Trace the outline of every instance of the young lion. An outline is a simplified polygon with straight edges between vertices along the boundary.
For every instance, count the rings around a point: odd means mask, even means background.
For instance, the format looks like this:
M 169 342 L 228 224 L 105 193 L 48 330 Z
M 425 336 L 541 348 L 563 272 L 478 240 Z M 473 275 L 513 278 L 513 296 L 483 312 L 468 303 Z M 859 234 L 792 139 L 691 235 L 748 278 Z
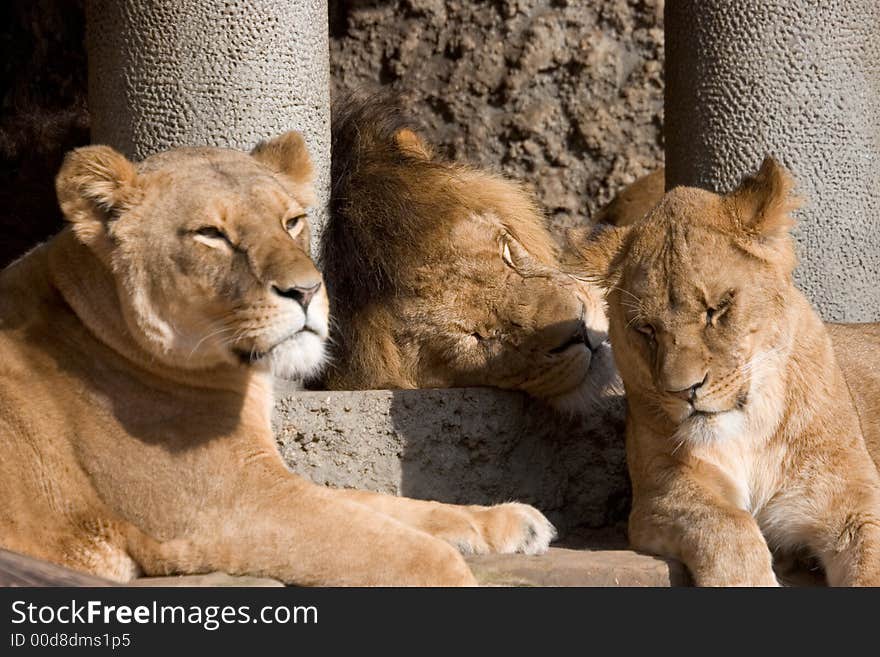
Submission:
M 627 454 L 634 495 L 629 537 L 635 548 L 683 559 L 698 585 L 776 585 L 770 551 L 807 550 L 821 561 L 831 585 L 880 585 L 880 372 L 875 365 L 880 341 L 880 325 L 825 327 L 791 279 L 795 256 L 789 231 L 796 202 L 790 195 L 792 178 L 770 157 L 756 174 L 724 197 L 694 188 L 674 188 L 643 221 L 629 228 L 609 228 L 581 246 L 582 265 L 607 288 L 611 340 L 628 397 Z M 840 349 L 836 358 L 831 335 Z
M 455 506 L 317 486 L 287 471 L 271 433 L 272 369 L 293 376 L 312 375 L 322 362 L 328 329 L 328 303 L 321 276 L 308 256 L 309 231 L 304 209 L 312 200 L 310 163 L 300 135 L 292 132 L 258 146 L 251 155 L 218 149 L 182 149 L 156 155 L 136 165 L 104 145 L 84 148 L 69 154 L 57 179 L 58 198 L 69 227 L 0 272 L 0 546 L 123 582 L 135 576 L 216 571 L 274 577 L 289 583 L 331 585 L 473 585 L 474 579 L 459 552 L 544 551 L 554 529 L 538 511 L 525 505 Z

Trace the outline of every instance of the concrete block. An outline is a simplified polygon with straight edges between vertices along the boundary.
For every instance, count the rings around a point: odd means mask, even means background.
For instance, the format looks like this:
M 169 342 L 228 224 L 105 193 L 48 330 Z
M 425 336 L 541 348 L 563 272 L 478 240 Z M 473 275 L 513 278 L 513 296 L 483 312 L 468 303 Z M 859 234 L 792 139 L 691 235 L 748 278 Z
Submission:
M 740 0 L 679 0 L 665 4 L 666 52 L 665 131 L 667 186 L 688 185 L 723 191 L 732 189 L 743 175 L 755 171 L 766 153 L 775 155 L 794 172 L 807 205 L 795 215 L 801 221 L 796 231 L 801 262 L 795 278 L 827 321 L 880 321 L 880 112 L 880 4 L 873 0 Z
M 172 147 L 208 145 L 248 150 L 261 140 L 294 128 L 303 132 L 316 167 L 319 203 L 312 213 L 313 244 L 317 244 L 329 190 L 330 127 L 328 17 L 327 0 L 87 0 L 88 97 L 93 142 L 107 144 L 136 160 Z
M 340 487 L 353 487 L 455 503 L 489 504 L 511 500 L 528 502 L 543 510 L 561 531 L 578 526 L 603 527 L 626 520 L 629 498 L 623 442 L 624 410 L 622 399 L 580 417 L 565 417 L 522 394 L 485 388 L 349 392 L 297 391 L 279 384 L 276 394 L 275 429 L 280 451 L 291 469 L 317 483 Z

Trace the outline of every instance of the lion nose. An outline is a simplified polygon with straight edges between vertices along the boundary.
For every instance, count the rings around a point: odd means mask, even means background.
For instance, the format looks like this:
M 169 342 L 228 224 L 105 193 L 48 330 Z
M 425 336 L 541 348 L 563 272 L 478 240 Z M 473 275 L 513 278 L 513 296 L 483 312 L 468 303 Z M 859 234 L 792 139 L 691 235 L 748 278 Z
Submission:
M 302 306 L 303 310 L 307 310 L 310 302 L 322 286 L 322 282 L 318 282 L 309 287 L 301 286 L 295 286 L 284 289 L 280 288 L 276 285 L 272 286 L 273 291 L 277 294 L 283 297 L 295 300 Z
M 592 353 L 595 353 L 607 339 L 607 333 L 599 331 L 595 331 L 585 327 L 582 330 L 582 334 L 586 345 Z
M 684 401 L 692 403 L 695 400 L 697 392 L 706 382 L 708 375 L 707 373 L 699 382 L 685 388 L 677 390 L 667 390 L 668 393 Z

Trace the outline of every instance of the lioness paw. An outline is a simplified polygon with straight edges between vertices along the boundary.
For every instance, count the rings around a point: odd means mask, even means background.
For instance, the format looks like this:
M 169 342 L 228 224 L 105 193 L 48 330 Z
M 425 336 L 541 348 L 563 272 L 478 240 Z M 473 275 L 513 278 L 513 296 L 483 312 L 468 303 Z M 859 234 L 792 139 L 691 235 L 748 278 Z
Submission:
M 530 505 L 518 503 L 506 503 L 484 509 L 483 531 L 484 537 L 492 552 L 505 553 L 520 553 L 532 555 L 543 554 L 557 535 L 556 529 L 542 513 Z

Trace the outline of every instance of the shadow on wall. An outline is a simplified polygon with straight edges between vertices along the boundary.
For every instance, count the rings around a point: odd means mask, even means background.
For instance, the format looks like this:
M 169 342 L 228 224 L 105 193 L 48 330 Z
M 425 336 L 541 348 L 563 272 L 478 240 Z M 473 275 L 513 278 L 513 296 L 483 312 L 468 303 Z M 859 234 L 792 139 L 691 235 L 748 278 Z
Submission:
M 361 488 L 447 502 L 490 504 L 514 499 L 531 503 L 547 513 L 561 530 L 584 526 L 593 528 L 613 526 L 626 520 L 630 496 L 625 464 L 623 435 L 624 411 L 622 399 L 584 418 L 566 418 L 522 394 L 486 388 L 449 389 L 443 390 L 297 391 L 279 381 L 276 396 L 275 430 L 280 450 L 291 469 L 321 485 Z
M 561 530 L 577 526 L 608 527 L 626 519 L 629 506 L 629 490 L 625 467 L 623 435 L 623 403 L 619 402 L 581 418 L 565 417 L 524 394 L 476 388 L 452 390 L 409 390 L 392 392 L 391 415 L 394 428 L 403 440 L 400 493 L 406 496 L 458 503 L 492 504 L 512 500 L 533 504 L 545 512 Z

